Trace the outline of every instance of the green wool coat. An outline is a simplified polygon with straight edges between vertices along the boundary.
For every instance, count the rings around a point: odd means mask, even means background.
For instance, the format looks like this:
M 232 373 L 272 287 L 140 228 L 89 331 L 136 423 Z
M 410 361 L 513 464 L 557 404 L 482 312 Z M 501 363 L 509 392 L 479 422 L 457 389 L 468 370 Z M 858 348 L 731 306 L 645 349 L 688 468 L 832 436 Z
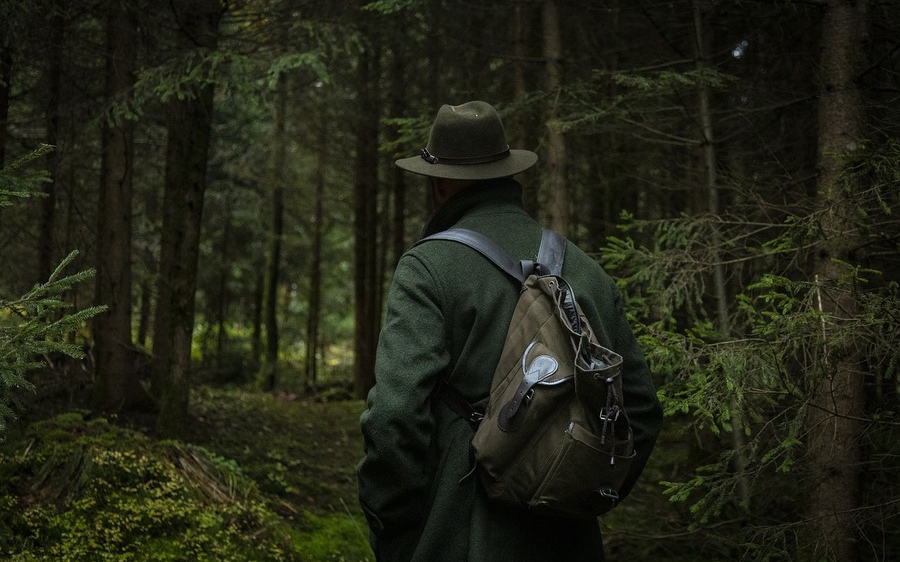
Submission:
M 471 402 L 484 406 L 518 294 L 517 284 L 476 252 L 456 242 L 434 241 L 411 248 L 399 261 L 388 296 L 387 315 L 377 348 L 374 386 L 361 419 L 365 454 L 358 467 L 359 498 L 370 526 L 372 546 L 378 561 L 459 562 L 545 561 L 596 562 L 605 559 L 597 519 L 560 519 L 499 506 L 487 500 L 476 478 L 467 475 L 471 470 L 469 447 L 474 428 L 432 395 L 442 376 Z M 647 364 L 624 315 L 622 298 L 612 279 L 586 254 L 568 242 L 563 271 L 601 344 L 624 356 L 624 402 L 635 432 L 636 458 L 633 471 L 622 492 L 627 494 L 646 462 L 659 431 L 662 415 Z M 514 258 L 535 259 L 542 229 L 521 207 L 521 186 L 511 179 L 482 181 L 457 194 L 438 210 L 426 226 L 425 236 L 455 226 L 476 230 L 490 237 Z

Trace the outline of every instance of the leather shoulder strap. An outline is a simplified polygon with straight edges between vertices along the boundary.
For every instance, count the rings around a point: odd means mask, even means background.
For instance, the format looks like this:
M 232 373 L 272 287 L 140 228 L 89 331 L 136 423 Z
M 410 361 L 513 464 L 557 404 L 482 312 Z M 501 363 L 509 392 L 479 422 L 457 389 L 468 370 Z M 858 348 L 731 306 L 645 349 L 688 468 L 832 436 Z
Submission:
M 463 244 L 477 251 L 492 262 L 500 269 L 521 283 L 534 272 L 535 266 L 534 262 L 523 260 L 519 262 L 508 256 L 505 251 L 494 242 L 482 234 L 468 229 L 454 228 L 434 234 L 420 240 L 418 244 L 432 240 L 448 240 Z M 549 273 L 560 275 L 565 251 L 565 238 L 560 234 L 550 230 L 544 229 L 538 255 L 538 263 L 549 269 Z
M 476 250 L 502 270 L 521 283 L 527 278 L 530 273 L 523 270 L 523 265 L 511 258 L 495 243 L 484 235 L 468 229 L 454 228 L 431 235 L 419 241 L 417 245 L 432 240 L 447 240 L 457 242 Z

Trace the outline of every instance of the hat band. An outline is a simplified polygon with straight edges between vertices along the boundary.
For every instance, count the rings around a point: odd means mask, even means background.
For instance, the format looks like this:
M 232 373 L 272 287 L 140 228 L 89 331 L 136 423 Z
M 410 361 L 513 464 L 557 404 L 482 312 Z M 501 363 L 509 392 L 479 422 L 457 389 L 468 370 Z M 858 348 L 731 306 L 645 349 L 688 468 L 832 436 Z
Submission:
M 508 146 L 504 151 L 492 155 L 472 157 L 438 157 L 429 153 L 426 147 L 421 150 L 421 158 L 431 164 L 462 165 L 467 165 L 488 163 L 504 159 L 510 155 L 510 150 Z

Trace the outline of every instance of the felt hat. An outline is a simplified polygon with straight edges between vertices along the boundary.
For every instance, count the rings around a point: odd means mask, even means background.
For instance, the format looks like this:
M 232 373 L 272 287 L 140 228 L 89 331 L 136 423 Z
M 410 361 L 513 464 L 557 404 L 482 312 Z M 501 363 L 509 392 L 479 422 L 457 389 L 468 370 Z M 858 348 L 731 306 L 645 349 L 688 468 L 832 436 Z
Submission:
M 458 106 L 444 105 L 440 108 L 434 121 L 426 148 L 417 156 L 397 160 L 396 164 L 402 169 L 421 175 L 442 178 L 468 180 L 490 179 L 512 176 L 533 166 L 537 160 L 537 155 L 530 151 L 509 148 L 500 116 L 490 104 L 482 101 L 472 101 Z

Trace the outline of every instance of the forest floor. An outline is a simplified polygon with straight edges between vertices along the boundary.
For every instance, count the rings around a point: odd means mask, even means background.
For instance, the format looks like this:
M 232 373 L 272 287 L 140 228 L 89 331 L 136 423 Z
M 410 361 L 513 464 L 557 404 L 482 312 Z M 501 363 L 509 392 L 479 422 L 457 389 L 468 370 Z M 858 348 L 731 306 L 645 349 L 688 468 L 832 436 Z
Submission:
M 313 397 L 299 397 L 293 394 L 274 394 L 254 392 L 202 389 L 195 394 L 193 408 L 195 425 L 189 429 L 187 441 L 207 447 L 226 458 L 233 459 L 264 491 L 280 496 L 284 515 L 297 512 L 303 506 L 332 512 L 360 514 L 357 504 L 355 467 L 362 454 L 362 440 L 359 428 L 359 418 L 364 408 L 364 402 L 346 400 L 322 402 Z
M 367 562 L 374 559 L 368 546 L 368 529 L 357 499 L 355 467 L 362 455 L 362 441 L 358 419 L 365 407 L 364 401 L 347 399 L 343 392 L 313 395 L 262 392 L 244 389 L 200 386 L 191 393 L 191 423 L 177 447 L 195 447 L 218 463 L 225 464 L 250 483 L 255 497 L 275 516 L 291 555 L 271 560 Z M 651 520 L 664 521 L 674 516 L 657 483 L 664 478 L 660 466 L 649 466 L 637 492 L 607 520 L 602 521 L 608 556 L 643 555 L 655 549 L 647 539 Z M 43 419 L 67 419 L 73 409 L 85 418 L 51 426 L 45 433 L 70 432 L 64 439 L 77 439 L 94 431 L 90 424 L 95 415 L 72 406 L 70 398 L 68 406 L 30 408 L 22 422 L 9 429 L 7 443 L 0 445 L 0 477 L 14 470 L 31 476 L 15 476 L 32 489 L 15 500 L 5 499 L 0 484 L 0 501 L 33 501 L 43 466 L 26 468 L 19 460 L 39 455 L 34 437 L 26 436 L 26 427 Z M 151 419 L 133 418 L 112 420 L 110 431 L 132 431 L 123 438 L 143 442 L 140 455 L 168 444 L 153 437 Z M 32 535 L 72 524 L 70 514 L 52 519 Z M 27 521 L 15 519 L 6 522 L 0 513 L 0 534 L 27 526 Z M 0 554 L 23 553 L 13 540 L 0 540 Z M 9 560 L 24 561 L 49 559 L 46 552 L 39 557 L 13 556 Z M 146 495 L 131 500 L 138 510 L 145 510 Z M 122 518 L 133 509 L 126 504 L 116 514 L 103 517 Z M 172 458 L 172 449 L 163 449 L 163 457 Z M 101 558 L 55 558 L 70 560 L 97 560 Z M 249 560 L 234 554 L 229 560 Z M 11 458 L 20 463 L 17 468 L 11 464 Z M 129 557 L 134 560 L 164 559 Z M 97 440 L 83 448 L 96 447 Z
M 203 446 L 228 459 L 234 460 L 245 474 L 255 482 L 272 507 L 281 517 L 302 531 L 323 534 L 313 541 L 327 552 L 331 541 L 343 542 L 345 546 L 335 546 L 332 559 L 347 559 L 351 552 L 360 561 L 368 559 L 368 530 L 357 499 L 355 467 L 362 455 L 362 438 L 359 428 L 359 417 L 365 407 L 364 401 L 352 400 L 322 401 L 318 396 L 300 396 L 289 393 L 269 393 L 203 388 L 194 393 L 192 409 L 195 424 L 189 431 L 186 441 Z
M 190 425 L 177 446 L 179 451 L 195 449 L 238 474 L 269 512 L 277 514 L 277 525 L 288 554 L 280 560 L 367 562 L 374 559 L 368 545 L 368 530 L 357 499 L 355 467 L 363 452 L 358 420 L 366 404 L 340 396 L 330 401 L 325 395 L 299 395 L 287 393 L 265 393 L 251 390 L 198 387 L 191 394 Z M 12 475 L 22 483 L 8 488 L 23 490 L 5 497 L 0 484 L 0 502 L 17 501 L 31 509 L 41 483 L 38 470 L 20 463 L 17 469 L 12 461 L 43 454 L 35 444 L 44 441 L 41 434 L 68 432 L 67 440 L 78 441 L 85 435 L 98 433 L 95 415 L 72 404 L 27 401 L 21 422 L 11 424 L 5 443 L 0 444 L 0 476 Z M 152 419 L 135 415 L 101 424 L 120 429 L 110 429 L 113 440 L 133 440 L 140 456 L 164 449 L 167 442 L 152 437 Z M 36 559 L 16 545 L 14 536 L 0 537 L 0 559 L 6 553 L 13 560 L 49 559 L 50 551 L 42 551 Z M 23 530 L 29 518 L 11 520 L 0 513 L 0 535 Z M 63 528 L 62 536 L 70 522 L 60 524 L 57 517 L 19 541 L 33 541 L 35 535 L 48 534 L 48 528 Z M 150 503 L 146 496 L 133 500 L 139 511 Z M 65 560 L 89 560 L 93 558 L 64 555 Z M 220 476 L 219 488 L 233 486 Z M 81 446 L 86 449 L 96 448 L 96 440 Z M 50 430 L 37 428 L 50 419 Z M 127 559 L 145 560 L 128 553 Z M 69 522 L 75 515 L 63 515 Z M 18 500 L 7 499 L 18 494 Z

